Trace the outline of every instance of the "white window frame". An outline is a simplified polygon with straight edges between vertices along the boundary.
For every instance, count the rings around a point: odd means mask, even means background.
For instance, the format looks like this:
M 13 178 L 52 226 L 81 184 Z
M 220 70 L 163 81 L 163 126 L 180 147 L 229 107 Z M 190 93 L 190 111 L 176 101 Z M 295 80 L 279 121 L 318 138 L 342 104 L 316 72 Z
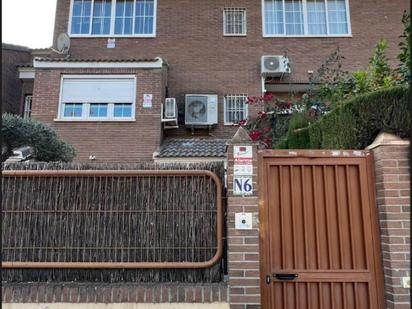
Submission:
M 224 125 L 231 125 L 236 124 L 227 120 L 227 113 L 226 109 L 227 107 L 226 103 L 227 97 L 232 97 L 236 98 L 239 97 L 243 97 L 245 98 L 244 115 L 244 119 L 247 119 L 248 117 L 248 110 L 247 97 L 248 97 L 247 94 L 225 94 L 224 97 Z
M 241 36 L 247 36 L 247 12 L 246 8 L 236 7 L 225 7 L 223 10 L 223 35 L 226 36 L 232 36 L 236 37 Z M 238 11 L 243 13 L 243 21 L 242 19 L 243 25 L 243 33 L 227 33 L 226 30 L 226 13 L 227 13 L 234 10 L 238 10 Z
M 67 121 L 74 122 L 78 121 L 80 122 L 84 121 L 93 122 L 114 122 L 131 121 L 135 121 L 136 105 L 136 101 L 137 95 L 136 91 L 137 79 L 135 75 L 74 75 L 66 74 L 61 76 L 59 101 L 58 112 L 57 118 L 53 121 Z M 133 79 L 134 90 L 134 101 L 129 103 L 127 102 L 115 102 L 117 103 L 109 102 L 71 102 L 67 104 L 77 104 L 75 103 L 83 104 L 82 113 L 82 117 L 64 117 L 64 102 L 62 102 L 62 95 L 63 91 L 64 79 Z M 90 109 L 90 104 L 94 103 L 108 104 L 107 117 L 89 117 Z M 131 117 L 114 117 L 114 106 L 116 103 L 121 104 L 132 104 L 132 113 Z
M 24 99 L 24 105 L 23 118 L 25 119 L 29 119 L 31 118 L 32 106 L 32 101 L 33 95 L 26 95 Z
M 326 18 L 327 34 L 317 34 L 313 35 L 308 33 L 307 15 L 308 14 L 307 9 L 307 0 L 302 0 L 303 11 L 304 29 L 305 34 L 299 35 L 294 35 L 286 34 L 286 30 L 284 34 L 270 34 L 266 33 L 265 22 L 266 22 L 265 17 L 265 0 L 261 0 L 262 27 L 262 33 L 264 38 L 281 37 L 294 37 L 299 38 L 322 37 L 352 37 L 351 23 L 350 16 L 349 0 L 345 0 L 346 12 L 348 32 L 347 34 L 329 34 L 329 27 L 327 6 L 327 0 L 323 0 L 326 2 L 325 6 L 326 12 Z M 285 16 L 283 22 L 285 28 Z M 284 16 L 285 14 L 285 10 L 283 10 Z M 284 6 L 284 0 L 282 0 Z
M 70 9 L 68 27 L 67 34 L 68 32 L 69 36 L 74 38 L 97 37 L 103 38 L 130 37 L 152 38 L 156 37 L 157 13 L 157 0 L 154 0 L 153 28 L 153 32 L 150 34 L 114 34 L 115 28 L 116 8 L 116 4 L 117 0 L 112 0 L 110 32 L 109 34 L 92 34 L 92 26 L 94 6 L 94 0 L 92 0 L 90 22 L 90 28 L 88 34 L 71 34 L 72 24 L 72 20 L 73 8 L 74 0 L 70 0 Z M 135 20 L 136 16 L 135 15 L 136 0 L 134 0 L 133 19 L 133 30 L 134 32 Z

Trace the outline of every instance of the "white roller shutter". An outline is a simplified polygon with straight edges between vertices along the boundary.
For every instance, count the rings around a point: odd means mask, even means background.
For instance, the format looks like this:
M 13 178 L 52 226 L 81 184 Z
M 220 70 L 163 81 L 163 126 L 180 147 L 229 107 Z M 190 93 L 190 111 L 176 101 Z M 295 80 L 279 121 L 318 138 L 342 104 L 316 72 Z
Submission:
M 63 78 L 62 93 L 61 99 L 63 103 L 75 102 L 82 103 L 96 102 L 101 103 L 134 103 L 135 99 L 135 78 L 67 78 Z

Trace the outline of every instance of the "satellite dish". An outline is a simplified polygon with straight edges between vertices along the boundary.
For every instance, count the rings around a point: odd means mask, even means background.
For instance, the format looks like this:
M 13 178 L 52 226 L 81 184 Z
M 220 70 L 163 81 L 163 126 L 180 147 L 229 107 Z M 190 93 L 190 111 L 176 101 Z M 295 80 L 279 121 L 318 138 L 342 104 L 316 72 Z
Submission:
M 70 38 L 67 33 L 62 33 L 58 36 L 57 41 L 57 52 L 61 53 L 62 54 L 68 54 L 70 47 Z

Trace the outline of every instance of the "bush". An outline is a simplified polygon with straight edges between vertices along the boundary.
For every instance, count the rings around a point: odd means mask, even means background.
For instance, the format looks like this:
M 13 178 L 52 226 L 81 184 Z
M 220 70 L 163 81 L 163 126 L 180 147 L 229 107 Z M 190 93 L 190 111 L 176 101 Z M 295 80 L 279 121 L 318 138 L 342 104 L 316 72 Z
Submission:
M 29 146 L 33 147 L 35 157 L 40 161 L 50 162 L 51 161 L 60 161 L 67 162 L 72 161 L 75 156 L 75 148 L 59 139 L 55 131 L 43 123 L 29 119 L 24 119 L 18 116 L 10 114 L 2 114 L 2 131 L 3 145 L 6 149 L 5 156 L 2 155 L 2 162 L 11 154 L 13 148 L 24 146 Z
M 309 123 L 309 117 L 303 113 L 294 113 L 289 122 L 289 126 L 286 138 L 285 139 L 281 139 L 279 143 L 277 144 L 277 148 L 282 149 L 288 148 L 289 149 L 300 149 L 309 148 L 310 144 L 309 131 L 307 127 Z
M 344 103 L 314 123 L 308 126 L 307 129 L 295 131 L 295 134 L 290 135 L 288 134 L 286 143 L 288 148 L 337 149 L 363 149 L 372 143 L 373 141 L 380 132 L 392 133 L 404 138 L 410 137 L 409 94 L 409 88 L 400 86 L 387 89 L 379 90 L 371 93 L 358 96 Z

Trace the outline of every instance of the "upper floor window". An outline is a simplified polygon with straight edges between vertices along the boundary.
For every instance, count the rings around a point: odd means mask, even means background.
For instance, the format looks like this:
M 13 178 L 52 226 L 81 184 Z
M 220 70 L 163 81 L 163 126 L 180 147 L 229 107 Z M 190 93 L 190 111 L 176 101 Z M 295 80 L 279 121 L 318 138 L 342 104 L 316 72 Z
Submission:
M 157 0 L 72 0 L 72 5 L 69 30 L 72 36 L 144 36 L 150 37 L 155 35 L 156 15 L 156 10 Z
M 225 8 L 223 13 L 224 13 L 223 17 L 224 25 L 224 35 L 231 36 L 237 36 L 246 35 L 246 9 L 244 8 Z
M 263 0 L 263 32 L 264 36 L 345 36 L 350 35 L 350 25 L 348 0 Z

